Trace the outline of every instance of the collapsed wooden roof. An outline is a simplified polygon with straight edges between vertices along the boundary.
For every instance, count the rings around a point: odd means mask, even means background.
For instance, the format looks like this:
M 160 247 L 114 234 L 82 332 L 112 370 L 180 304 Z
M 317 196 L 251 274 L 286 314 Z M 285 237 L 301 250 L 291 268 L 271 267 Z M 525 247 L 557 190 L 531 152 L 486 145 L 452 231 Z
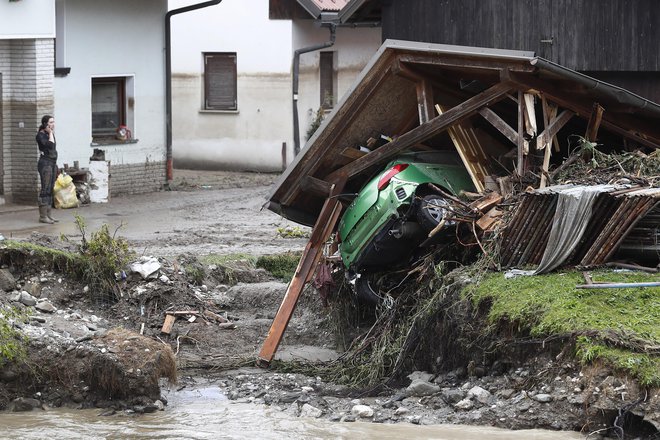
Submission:
M 266 206 L 273 211 L 300 224 L 313 225 L 325 200 L 332 192 L 355 193 L 374 174 L 401 152 L 415 150 L 458 150 L 478 190 L 484 189 L 487 179 L 512 173 L 521 174 L 534 167 L 534 158 L 544 161 L 539 166 L 547 172 L 550 164 L 560 162 L 565 155 L 570 135 L 578 134 L 621 149 L 638 147 L 660 148 L 660 106 L 623 89 L 597 80 L 526 52 L 387 40 L 365 68 L 351 88 L 275 184 Z M 378 139 L 383 135 L 392 139 L 388 142 L 369 142 L 369 138 Z

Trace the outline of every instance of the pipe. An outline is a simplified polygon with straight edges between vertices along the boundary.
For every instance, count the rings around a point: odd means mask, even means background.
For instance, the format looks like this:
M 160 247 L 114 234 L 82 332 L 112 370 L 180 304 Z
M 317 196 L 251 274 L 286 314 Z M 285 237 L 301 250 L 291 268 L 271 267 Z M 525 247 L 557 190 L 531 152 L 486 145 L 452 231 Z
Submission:
M 294 156 L 298 155 L 300 151 L 299 129 L 298 110 L 297 102 L 298 98 L 299 71 L 300 63 L 300 55 L 306 53 L 323 49 L 334 45 L 336 36 L 336 24 L 333 23 L 329 25 L 330 31 L 330 40 L 324 43 L 306 47 L 295 50 L 293 61 L 292 95 L 293 111 L 293 126 L 294 148 Z
M 166 13 L 165 20 L 165 32 L 166 82 L 166 172 L 167 186 L 173 178 L 172 138 L 172 113 L 171 66 L 171 16 L 219 4 L 223 0 L 213 0 L 172 10 Z

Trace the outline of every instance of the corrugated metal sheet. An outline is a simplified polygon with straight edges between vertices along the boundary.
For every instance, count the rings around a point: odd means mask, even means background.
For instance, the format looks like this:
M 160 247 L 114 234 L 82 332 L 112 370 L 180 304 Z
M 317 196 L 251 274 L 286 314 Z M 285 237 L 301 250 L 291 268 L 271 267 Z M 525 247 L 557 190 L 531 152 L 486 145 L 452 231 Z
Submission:
M 350 0 L 312 0 L 320 10 L 325 11 L 330 11 L 337 12 L 341 10 Z
M 564 263 L 578 264 L 585 267 L 602 265 L 610 259 L 639 221 L 648 217 L 639 233 L 646 234 L 647 240 L 657 240 L 658 221 L 660 217 L 660 188 L 648 188 L 625 186 L 618 186 L 605 189 L 597 197 L 591 209 L 591 214 L 585 232 L 574 242 L 561 245 L 575 247 Z M 555 218 L 560 218 L 556 210 L 559 193 L 565 190 L 582 188 L 562 185 L 525 193 L 504 233 L 500 254 L 500 262 L 503 267 L 519 267 L 539 264 L 545 251 L 549 248 L 549 239 Z

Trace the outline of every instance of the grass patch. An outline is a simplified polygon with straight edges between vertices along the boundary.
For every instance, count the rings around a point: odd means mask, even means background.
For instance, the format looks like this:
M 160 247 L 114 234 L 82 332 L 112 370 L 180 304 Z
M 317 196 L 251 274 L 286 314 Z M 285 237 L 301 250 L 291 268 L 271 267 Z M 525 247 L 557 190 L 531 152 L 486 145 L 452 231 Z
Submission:
M 284 281 L 288 281 L 292 279 L 302 254 L 298 252 L 288 252 L 281 254 L 260 256 L 255 263 L 256 267 L 265 269 L 274 276 Z
M 14 323 L 26 323 L 29 319 L 29 312 L 24 312 L 12 307 L 0 307 L 0 368 L 6 363 L 13 361 L 21 361 L 25 359 L 26 353 L 27 338 L 21 334 Z
M 465 290 L 475 304 L 488 300 L 492 303 L 488 316 L 489 322 L 494 324 L 502 320 L 518 323 L 519 330 L 528 330 L 532 336 L 543 337 L 559 334 L 576 334 L 577 357 L 585 364 L 599 360 L 638 379 L 642 385 L 660 385 L 660 360 L 658 347 L 660 343 L 660 288 L 596 289 L 576 289 L 576 285 L 585 284 L 582 272 L 571 272 L 505 279 L 502 273 L 489 274 L 478 284 Z M 634 272 L 613 272 L 604 270 L 591 272 L 594 282 L 649 282 L 660 281 L 660 275 Z
M 238 265 L 243 266 L 247 264 L 250 267 L 254 268 L 257 260 L 257 257 L 247 254 L 237 253 L 239 254 L 230 254 L 226 255 L 210 254 L 205 256 L 199 257 L 201 262 L 207 265 L 230 266 Z

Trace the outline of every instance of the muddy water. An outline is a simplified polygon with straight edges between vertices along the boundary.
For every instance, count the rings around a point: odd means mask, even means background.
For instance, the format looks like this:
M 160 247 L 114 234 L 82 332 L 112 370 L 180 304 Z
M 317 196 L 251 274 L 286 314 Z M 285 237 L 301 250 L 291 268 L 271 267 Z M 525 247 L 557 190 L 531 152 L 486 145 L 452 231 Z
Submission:
M 170 393 L 167 396 L 169 404 L 165 411 L 142 415 L 128 415 L 121 413 L 111 416 L 98 417 L 102 410 L 80 410 L 56 409 L 26 413 L 0 413 L 0 438 L 5 439 L 248 439 L 354 439 L 402 439 L 410 440 L 423 439 L 460 440 L 476 439 L 503 440 L 507 439 L 559 440 L 584 438 L 576 433 L 556 432 L 536 430 L 520 431 L 508 431 L 491 428 L 448 425 L 422 426 L 406 424 L 388 425 L 365 422 L 344 423 L 313 419 L 298 418 L 281 411 L 260 405 L 229 401 L 216 386 Z

